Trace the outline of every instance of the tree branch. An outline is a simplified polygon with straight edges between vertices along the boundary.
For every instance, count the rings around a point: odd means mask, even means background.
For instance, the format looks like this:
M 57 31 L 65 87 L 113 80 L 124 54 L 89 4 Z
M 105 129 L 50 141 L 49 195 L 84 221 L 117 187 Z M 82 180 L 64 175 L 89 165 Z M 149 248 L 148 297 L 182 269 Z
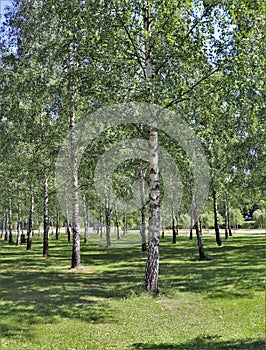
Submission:
M 206 8 L 201 17 L 197 19 L 196 20 L 195 22 L 182 39 L 180 44 L 178 45 L 177 50 L 180 50 L 189 36 L 192 32 L 206 15 L 209 13 L 210 7 Z M 156 75 L 172 57 L 172 55 L 169 56 L 171 57 L 166 58 L 160 65 L 156 70 L 155 73 Z
M 130 32 L 125 24 L 122 19 L 120 15 L 116 11 L 117 16 L 125 31 L 128 37 L 128 38 L 132 45 L 134 53 L 141 68 L 145 76 L 145 70 L 142 63 L 142 59 L 141 55 L 140 55 L 138 50 L 130 33 Z
M 210 72 L 210 73 L 203 77 L 189 88 L 189 89 L 184 92 L 175 99 L 174 99 L 165 106 L 165 108 L 171 107 L 171 106 L 175 105 L 175 104 L 185 100 L 187 100 L 190 98 L 184 98 L 183 96 L 187 95 L 190 92 L 202 82 L 209 78 L 209 77 L 215 73 L 219 70 L 219 67 L 217 67 L 217 68 Z
M 160 25 L 160 29 L 156 32 L 156 30 L 154 33 L 154 37 L 158 37 L 158 35 L 162 34 L 163 30 L 168 22 L 171 17 L 172 19 L 172 17 L 174 14 L 176 10 L 176 8 L 178 8 L 180 4 L 180 0 L 174 9 L 173 9 L 165 19 L 163 23 Z
M 132 123 L 131 123 L 137 130 L 143 138 L 148 140 L 148 136 L 147 133 L 146 133 L 142 130 L 140 126 L 142 124 Z

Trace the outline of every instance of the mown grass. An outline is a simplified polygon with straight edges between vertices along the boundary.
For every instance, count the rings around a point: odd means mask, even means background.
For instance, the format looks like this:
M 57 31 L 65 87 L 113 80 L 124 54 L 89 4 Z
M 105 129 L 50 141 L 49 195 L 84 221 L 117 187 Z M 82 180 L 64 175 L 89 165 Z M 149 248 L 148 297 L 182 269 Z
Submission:
M 199 262 L 196 239 L 189 241 L 187 235 L 183 233 L 179 235 L 177 245 L 172 245 L 170 234 L 160 242 L 160 296 L 153 298 L 142 291 L 146 257 L 137 246 L 107 249 L 94 244 L 82 245 L 82 270 L 70 270 L 71 244 L 67 243 L 63 234 L 57 242 L 50 236 L 50 257 L 46 259 L 41 257 L 42 251 L 42 240 L 34 236 L 33 251 L 27 252 L 24 245 L 19 248 L 4 241 L 0 241 L 1 264 L 0 305 L 0 349 L 13 350 L 29 349 L 34 350 L 45 350 L 144 349 L 154 350 L 158 349 L 235 350 L 264 349 L 264 278 L 265 238 L 262 233 L 250 232 L 239 232 L 221 247 L 216 246 L 213 233 L 204 235 L 205 248 L 210 260 Z

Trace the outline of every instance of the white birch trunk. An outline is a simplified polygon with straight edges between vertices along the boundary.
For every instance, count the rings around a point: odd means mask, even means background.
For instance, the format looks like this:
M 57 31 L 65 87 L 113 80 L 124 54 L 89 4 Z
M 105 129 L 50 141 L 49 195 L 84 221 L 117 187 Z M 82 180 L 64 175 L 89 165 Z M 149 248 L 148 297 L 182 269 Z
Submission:
M 10 198 L 9 201 L 9 214 L 8 212 L 9 218 L 9 228 L 8 226 L 9 230 L 9 244 L 12 244 L 13 243 L 12 228 L 12 203 Z
M 70 42 L 69 48 L 68 67 L 68 91 L 69 113 L 70 145 L 71 143 L 71 161 L 72 183 L 72 255 L 71 268 L 75 268 L 79 267 L 80 263 L 80 227 L 79 204 L 78 179 L 78 172 L 77 147 L 77 143 L 75 125 L 75 108 L 74 103 L 75 101 L 73 85 L 73 75 L 74 71 L 73 52 L 73 48 Z
M 86 205 L 86 200 L 84 195 L 83 200 L 83 208 L 84 224 L 84 243 L 86 244 L 88 243 L 89 227 L 89 206 Z
M 18 212 L 17 227 L 17 238 L 16 245 L 19 246 L 21 245 L 21 225 L 22 215 L 21 204 L 22 206 L 21 201 L 20 191 L 18 188 L 18 201 L 17 208 Z
M 146 237 L 146 228 L 145 209 L 145 179 L 144 179 L 146 171 L 145 169 L 141 169 L 140 172 L 140 185 L 141 203 L 141 225 L 140 230 L 142 242 L 142 251 L 146 251 L 147 250 Z
M 33 184 L 31 180 L 30 182 L 30 195 L 31 199 L 30 208 L 28 225 L 27 236 L 27 245 L 26 249 L 29 250 L 33 249 L 32 248 L 32 239 L 34 227 L 33 217 L 34 211 L 34 193 Z
M 43 255 L 44 257 L 48 257 L 49 253 L 49 228 L 50 224 L 49 211 L 49 195 L 48 180 L 45 170 L 44 172 L 44 178 L 43 185 L 44 195 L 44 199 L 43 206 L 44 204 L 43 211 L 44 209 L 43 216 L 44 229 L 43 238 Z
M 149 137 L 149 152 L 150 174 L 150 178 L 149 219 L 148 242 L 148 253 L 146 265 L 145 280 L 144 286 L 147 291 L 151 291 L 155 296 L 159 291 L 158 286 L 159 264 L 159 245 L 160 223 L 160 197 L 159 180 L 158 157 L 158 132 L 156 122 L 156 112 L 152 106 L 151 106 L 150 110 L 153 127 L 150 132 Z M 152 49 L 152 33 L 151 29 L 150 6 L 149 0 L 143 0 L 143 17 L 145 46 L 145 65 L 147 88 L 147 99 L 149 103 L 154 103 L 153 84 Z
M 149 138 L 149 150 L 150 172 L 150 214 L 149 219 L 148 242 L 148 255 L 146 264 L 145 285 L 145 289 L 152 292 L 155 296 L 159 291 L 158 286 L 159 264 L 159 245 L 160 223 L 160 199 L 159 180 L 158 157 L 158 132 L 159 131 L 155 130 L 151 132 Z

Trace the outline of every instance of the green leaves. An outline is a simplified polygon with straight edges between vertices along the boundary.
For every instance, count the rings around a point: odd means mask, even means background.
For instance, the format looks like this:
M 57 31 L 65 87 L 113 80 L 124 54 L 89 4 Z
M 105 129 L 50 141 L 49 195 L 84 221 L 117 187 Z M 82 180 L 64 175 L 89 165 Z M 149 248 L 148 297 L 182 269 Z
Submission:
M 119 102 L 136 101 L 142 102 L 149 100 L 148 92 L 151 82 L 146 79 L 145 63 L 149 52 L 152 65 L 152 86 L 155 103 L 174 109 L 192 126 L 201 139 L 212 166 L 221 186 L 229 186 L 225 179 L 231 178 L 230 186 L 240 186 L 244 177 L 257 192 L 262 183 L 260 176 L 263 170 L 262 164 L 265 156 L 263 149 L 264 82 L 265 68 L 264 49 L 262 44 L 265 33 L 265 3 L 261 1 L 183 1 L 179 3 L 175 0 L 149 1 L 150 32 L 145 31 L 143 15 L 143 1 L 117 0 L 111 2 L 78 0 L 65 2 L 57 0 L 33 1 L 15 0 L 13 10 L 8 14 L 1 42 L 1 76 L 0 80 L 1 98 L 1 146 L 16 158 L 23 157 L 25 167 L 20 165 L 22 175 L 32 167 L 40 170 L 43 165 L 49 166 L 52 175 L 54 157 L 67 131 L 68 106 L 67 85 L 67 71 L 69 44 L 73 49 L 72 87 L 75 99 L 75 108 L 78 120 L 84 118 L 90 112 L 102 106 Z M 172 147 L 181 168 L 185 167 L 182 153 Z M 119 132 L 112 137 L 118 141 Z M 167 148 L 168 140 L 164 139 L 164 143 Z M 8 155 L 1 160 L 7 162 Z M 145 47 L 148 42 L 148 52 Z

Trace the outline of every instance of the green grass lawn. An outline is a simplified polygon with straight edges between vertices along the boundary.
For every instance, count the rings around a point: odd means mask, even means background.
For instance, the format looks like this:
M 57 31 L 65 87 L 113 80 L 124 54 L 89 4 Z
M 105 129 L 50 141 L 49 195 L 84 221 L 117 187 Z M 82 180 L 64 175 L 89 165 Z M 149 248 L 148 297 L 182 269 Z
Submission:
M 204 234 L 205 250 L 209 257 L 208 261 L 198 261 L 197 243 L 195 239 L 190 242 L 186 233 L 180 233 L 177 245 L 172 245 L 170 233 L 160 244 L 160 296 L 153 298 L 142 291 L 146 257 L 137 246 L 121 248 L 106 248 L 92 244 L 81 246 L 82 269 L 74 271 L 69 269 L 71 256 L 71 244 L 67 243 L 65 235 L 61 236 L 59 241 L 55 241 L 54 236 L 50 237 L 50 258 L 46 259 L 42 257 L 42 240 L 34 236 L 32 252 L 27 252 L 24 245 L 19 248 L 4 241 L 0 240 L 0 350 L 15 350 L 27 349 L 36 350 L 44 350 L 145 349 L 201 350 L 205 349 L 231 350 L 265 349 L 264 337 L 264 307 L 265 237 L 261 231 L 238 232 L 220 247 L 216 247 L 214 233 Z

